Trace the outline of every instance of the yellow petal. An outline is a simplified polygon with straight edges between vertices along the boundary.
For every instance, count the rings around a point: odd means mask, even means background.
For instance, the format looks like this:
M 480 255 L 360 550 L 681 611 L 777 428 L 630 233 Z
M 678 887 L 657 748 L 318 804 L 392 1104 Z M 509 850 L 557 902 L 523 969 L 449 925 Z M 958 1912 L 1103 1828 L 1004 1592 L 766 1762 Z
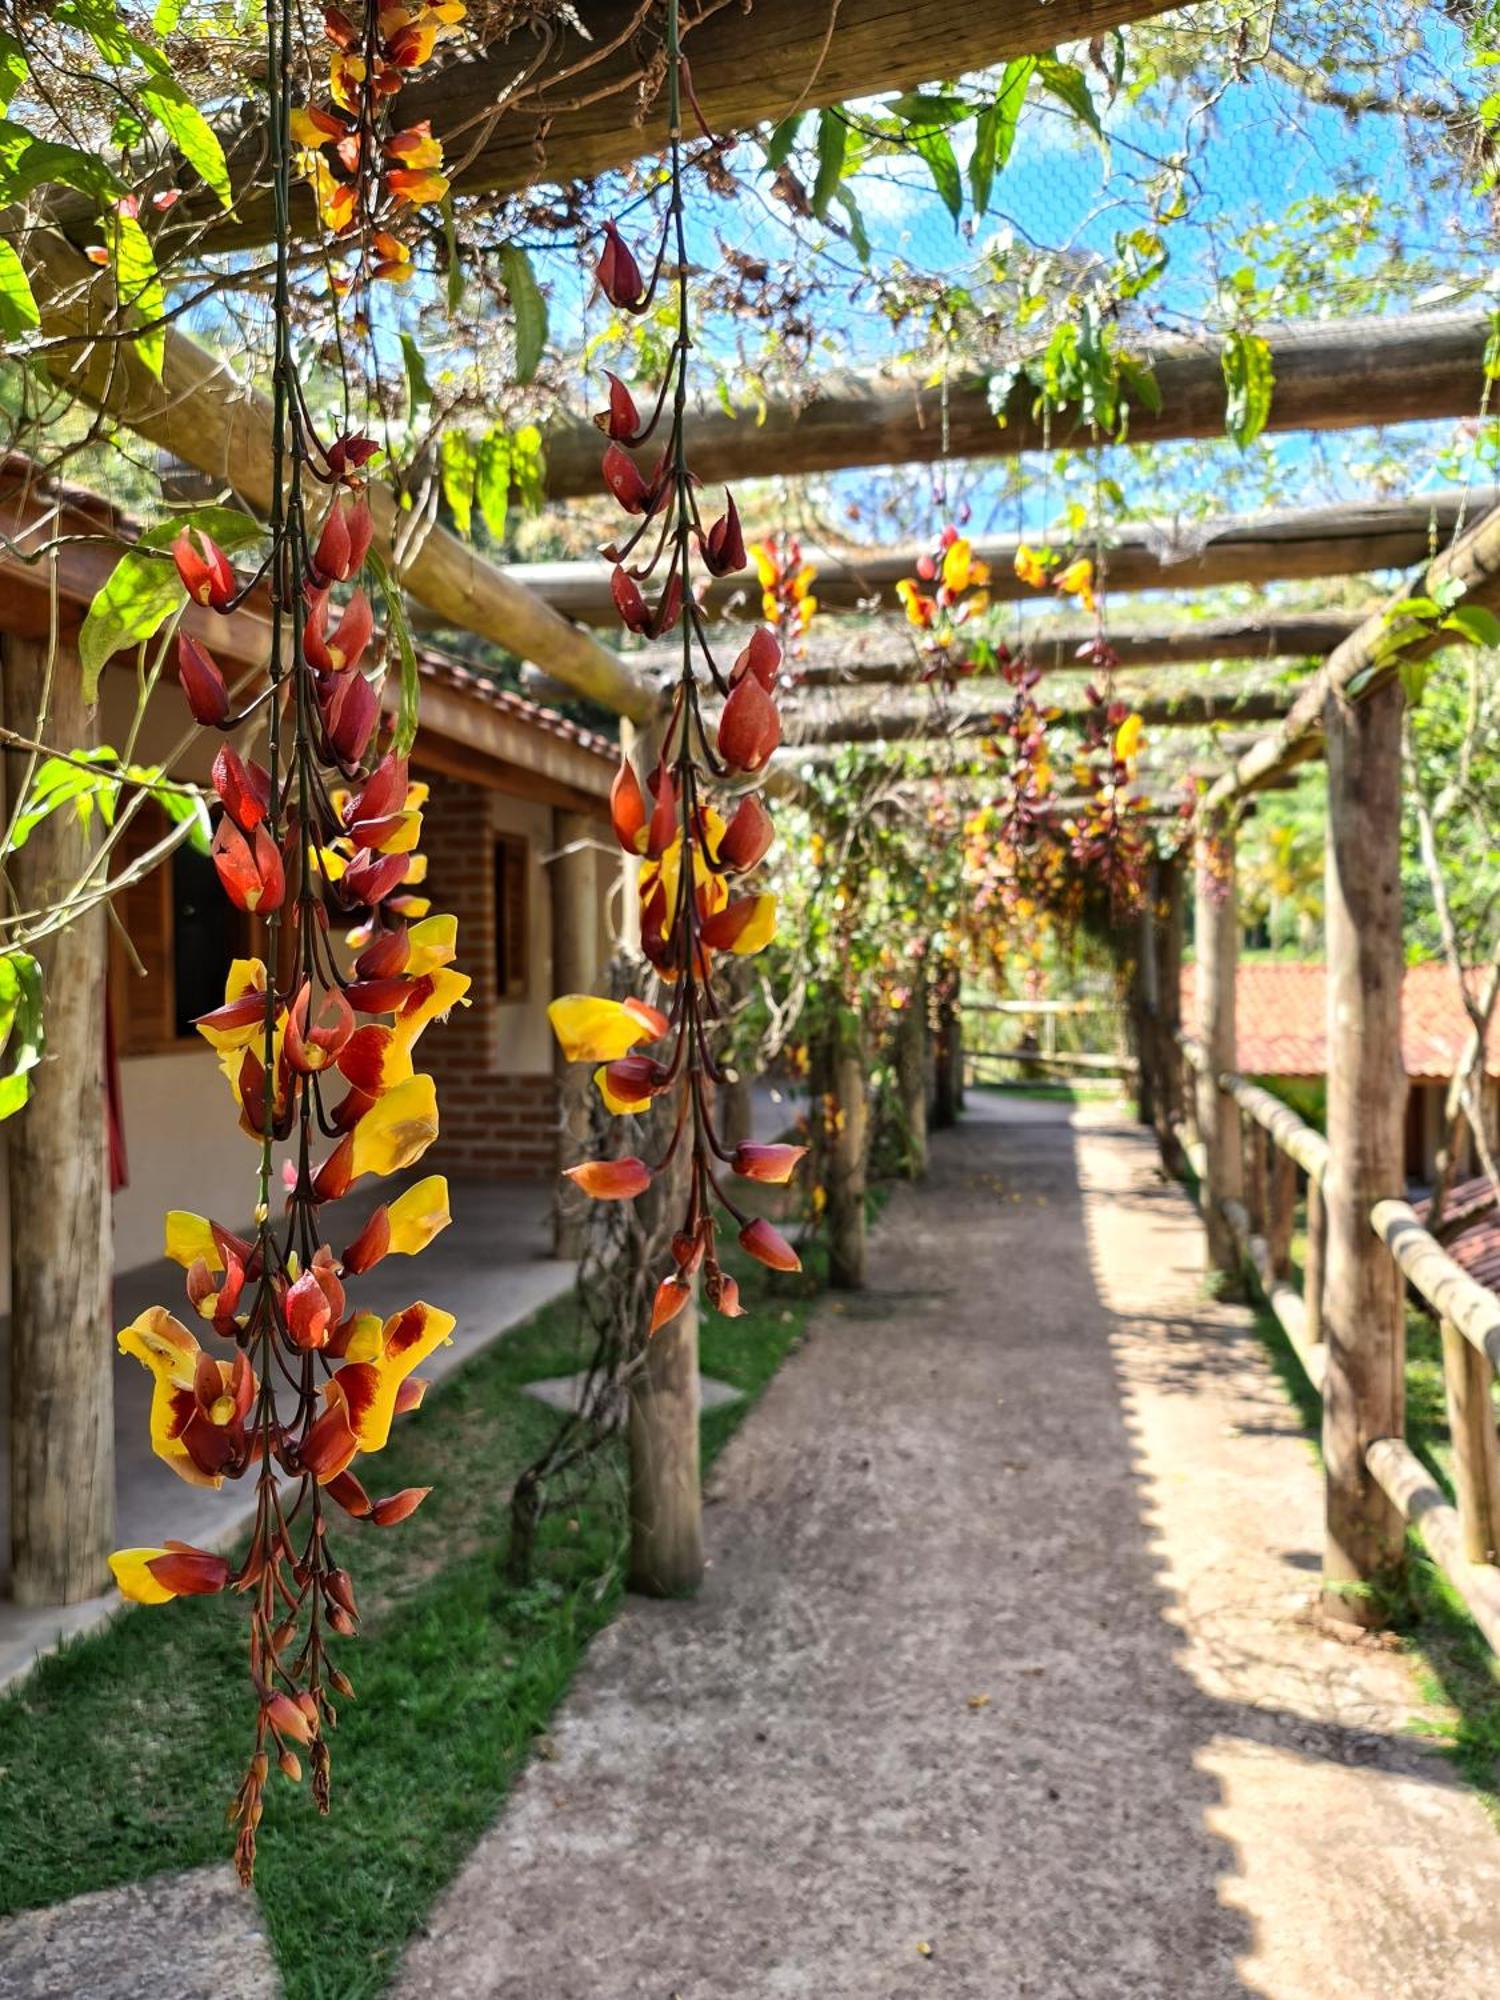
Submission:
M 414 1163 L 438 1136 L 438 1116 L 435 1087 L 430 1075 L 416 1074 L 404 1080 L 378 1099 L 355 1127 L 350 1171 L 355 1179 L 369 1172 L 386 1177 Z
M 1143 722 L 1140 714 L 1132 713 L 1126 717 L 1117 730 L 1115 741 L 1115 755 L 1121 761 L 1127 761 L 1135 755 L 1140 746 L 1143 733 Z
M 650 1038 L 650 1029 L 619 1002 L 590 995 L 568 995 L 554 1000 L 548 1007 L 548 1018 L 565 1059 L 609 1062 L 623 1056 L 642 1041 Z
M 942 582 L 950 591 L 959 592 L 967 587 L 970 575 L 971 545 L 967 539 L 961 538 L 949 545 L 944 555 L 942 565 Z
M 108 1556 L 109 1565 L 122 1596 L 129 1601 L 145 1604 L 158 1604 L 171 1601 L 176 1593 L 164 1587 L 152 1573 L 148 1566 L 151 1561 L 170 1552 L 162 1548 L 137 1548 L 114 1552 Z
M 417 1255 L 451 1220 L 448 1183 L 442 1175 L 431 1175 L 416 1183 L 391 1204 L 388 1213 L 390 1232 L 388 1254 Z
M 163 1307 L 149 1307 L 116 1336 L 119 1350 L 141 1362 L 154 1377 L 149 1427 L 153 1452 L 188 1483 L 218 1489 L 223 1476 L 206 1474 L 193 1462 L 177 1435 L 177 1396 L 192 1391 L 201 1350 L 196 1337 Z
M 454 1316 L 422 1301 L 387 1319 L 382 1330 L 382 1351 L 372 1362 L 339 1368 L 334 1378 L 346 1400 L 350 1425 L 360 1450 L 368 1453 L 382 1449 L 388 1440 L 399 1386 L 440 1345 L 450 1338 L 456 1322 Z
M 630 1101 L 620 1097 L 611 1090 L 607 1081 L 608 1065 L 602 1065 L 594 1071 L 594 1081 L 608 1111 L 614 1115 L 624 1115 L 644 1112 L 650 1107 L 651 1099 L 649 1095 L 638 1101 Z
M 455 1005 L 468 1003 L 465 997 L 472 983 L 469 975 L 445 968 L 431 975 L 432 991 L 418 1006 L 397 1016 L 393 1030 L 395 1044 L 409 1052 L 428 1022 L 439 1016 L 446 1015 Z
M 775 938 L 777 925 L 777 896 L 771 893 L 757 895 L 755 910 L 731 948 L 733 954 L 741 956 L 753 955 L 766 947 Z
M 212 1272 L 224 1269 L 224 1261 L 220 1253 L 208 1218 L 180 1210 L 170 1210 L 165 1217 L 165 1256 L 188 1270 L 199 1259 L 204 1260 Z

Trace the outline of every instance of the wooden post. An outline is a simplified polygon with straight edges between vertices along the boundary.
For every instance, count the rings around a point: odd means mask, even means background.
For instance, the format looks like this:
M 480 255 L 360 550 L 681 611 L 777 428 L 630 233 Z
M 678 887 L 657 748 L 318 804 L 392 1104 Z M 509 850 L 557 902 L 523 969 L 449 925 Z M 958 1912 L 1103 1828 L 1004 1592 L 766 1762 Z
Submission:
M 628 1434 L 631 1538 L 628 1587 L 643 1594 L 666 1597 L 689 1595 L 701 1584 L 704 1567 L 699 1433 L 701 1404 L 698 1350 L 698 1307 L 696 1293 L 681 1312 L 653 1336 L 641 1329 L 642 1361 L 630 1378 Z M 688 1152 L 679 1146 L 673 1171 L 663 1175 L 641 1199 L 642 1217 L 664 1263 L 667 1238 L 683 1205 Z M 643 782 L 660 751 L 661 724 L 627 737 Z M 677 1106 L 671 1094 L 654 1109 L 652 1158 L 668 1144 Z M 633 912 L 638 904 L 632 871 L 626 899 Z
M 1295 1161 L 1278 1146 L 1272 1145 L 1265 1232 L 1272 1276 L 1280 1281 L 1288 1278 L 1291 1271 L 1291 1244 L 1294 1231 L 1297 1190 L 1297 1169 Z
M 1219 1085 L 1220 1074 L 1237 1066 L 1235 997 L 1238 940 L 1234 830 L 1226 816 L 1219 815 L 1200 828 L 1196 845 L 1196 927 L 1198 1036 L 1207 1064 L 1197 1080 L 1198 1124 L 1206 1156 L 1204 1206 L 1210 1270 L 1236 1275 L 1238 1264 L 1234 1238 L 1221 1208 L 1224 1201 L 1240 1197 L 1242 1180 L 1237 1107 Z
M 1322 1186 L 1309 1177 L 1305 1200 L 1306 1242 L 1304 1265 L 1303 1292 L 1308 1338 L 1314 1344 L 1322 1343 L 1323 1335 L 1324 1272 L 1326 1264 L 1327 1212 Z
M 553 995 L 593 992 L 600 974 L 598 917 L 597 824 L 587 815 L 559 810 L 553 813 L 553 853 L 549 860 Z M 590 1099 L 594 1088 L 590 1066 L 565 1060 L 558 1050 L 556 1064 L 560 1144 L 553 1212 L 554 1255 L 575 1260 L 583 1253 L 588 1199 L 561 1172 L 587 1156 L 590 1142 Z
M 41 944 L 46 1055 L 34 1075 L 30 1102 L 6 1124 L 11 1245 L 10 1467 L 12 1595 L 23 1605 L 85 1600 L 106 1586 L 115 1515 L 111 1218 L 106 1159 L 104 1061 L 107 918 L 100 907 Z M 4 660 L 5 717 L 10 726 L 65 749 L 88 747 L 95 739 L 76 652 L 59 650 L 45 720 L 41 721 L 47 652 L 32 642 L 6 637 Z M 73 812 L 61 809 L 42 820 L 7 866 L 16 907 L 31 910 L 58 901 L 86 868 L 94 840 Z M 7 758 L 9 782 L 20 781 L 24 759 Z
M 1157 955 L 1154 936 L 1157 887 L 1157 863 L 1151 862 L 1140 906 L 1130 984 L 1137 1070 L 1137 1118 L 1140 1123 L 1155 1129 L 1159 1117 L 1160 1083 L 1160 1035 Z
M 1185 1107 L 1184 1066 L 1178 1043 L 1181 1026 L 1181 988 L 1184 916 L 1183 866 L 1179 855 L 1162 858 L 1158 865 L 1159 915 L 1153 927 L 1156 963 L 1155 985 L 1158 1011 L 1158 1036 L 1160 1056 L 1158 1119 L 1158 1141 L 1165 1169 L 1176 1178 L 1182 1175 L 1185 1164 L 1177 1128 Z
M 962 1059 L 961 1030 L 958 1013 L 959 974 L 957 966 L 950 962 L 939 969 L 937 980 L 937 1029 L 935 1049 L 935 1070 L 932 1124 L 935 1129 L 949 1129 L 957 1122 L 961 1103 L 960 1079 Z
M 1244 1184 L 1244 1200 L 1251 1233 L 1266 1239 L 1269 1207 L 1269 1192 L 1268 1135 L 1256 1119 L 1241 1112 L 1241 1153 Z
M 1453 1454 L 1453 1476 L 1465 1557 L 1472 1563 L 1494 1563 L 1500 1553 L 1500 1451 L 1492 1393 L 1494 1370 L 1488 1358 L 1445 1318 L 1441 1326 L 1446 1400 Z
M 928 1108 L 926 1071 L 927 1009 L 925 980 L 920 976 L 914 980 L 897 1020 L 895 1034 L 895 1063 L 898 1113 L 901 1119 L 903 1152 L 902 1169 L 906 1178 L 916 1180 L 925 1176 L 928 1164 Z
M 1401 1062 L 1400 1007 L 1402 972 L 1400 861 L 1402 690 L 1394 675 L 1356 704 L 1330 693 L 1324 707 L 1328 784 L 1326 944 L 1328 966 L 1326 1238 L 1323 1326 L 1326 1354 L 1323 1435 L 1326 1489 L 1324 1608 L 1338 1619 L 1363 1626 L 1381 1622 L 1384 1608 L 1370 1588 L 1399 1575 L 1406 1534 L 1401 1514 L 1368 1471 L 1365 1454 L 1375 1440 L 1404 1436 L 1404 1328 L 1402 1274 L 1370 1226 L 1372 1206 L 1402 1189 L 1405 1080 Z
M 828 1169 L 829 1282 L 835 1289 L 860 1290 L 865 1282 L 866 1254 L 866 1155 L 868 1107 L 864 1051 L 859 1022 L 846 1010 L 841 1009 L 832 1052 L 833 1093 L 837 1110 Z

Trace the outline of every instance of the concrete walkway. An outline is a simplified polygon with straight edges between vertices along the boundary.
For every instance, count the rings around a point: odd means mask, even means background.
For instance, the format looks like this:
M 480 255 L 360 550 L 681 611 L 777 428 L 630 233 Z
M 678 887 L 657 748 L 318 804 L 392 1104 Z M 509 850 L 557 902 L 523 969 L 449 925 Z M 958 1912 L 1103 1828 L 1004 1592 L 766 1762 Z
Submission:
M 1147 1139 L 1098 1111 L 974 1096 L 963 1130 L 938 1141 L 929 1185 L 896 1195 L 879 1229 L 867 1295 L 827 1306 L 720 1463 L 709 1522 L 713 1569 L 696 1603 L 632 1606 L 598 1642 L 552 1733 L 556 1754 L 533 1766 L 412 1949 L 396 1990 L 407 2000 L 899 2000 L 934 1993 L 995 2000 L 1480 2000 L 1500 1983 L 1500 1839 L 1444 1761 L 1406 1732 L 1419 1707 L 1405 1661 L 1377 1645 L 1343 1646 L 1308 1620 L 1320 1535 L 1319 1480 L 1244 1313 L 1203 1303 L 1200 1228 L 1183 1196 L 1161 1183 Z

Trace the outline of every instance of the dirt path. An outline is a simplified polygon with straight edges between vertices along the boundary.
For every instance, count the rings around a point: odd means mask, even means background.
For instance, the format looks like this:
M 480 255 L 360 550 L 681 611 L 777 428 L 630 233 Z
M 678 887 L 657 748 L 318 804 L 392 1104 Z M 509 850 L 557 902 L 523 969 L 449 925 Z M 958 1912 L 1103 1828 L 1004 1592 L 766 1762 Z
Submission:
M 782 1372 L 720 1463 L 709 1527 L 715 1567 L 697 1603 L 635 1606 L 599 1641 L 555 1728 L 556 1759 L 534 1765 L 408 1957 L 403 2000 L 905 2000 L 936 1993 L 994 2000 L 1479 2000 L 1500 1982 L 1500 1839 L 1444 1762 L 1401 1731 L 1417 1707 L 1405 1664 L 1387 1652 L 1341 1646 L 1306 1622 L 1319 1545 L 1319 1487 L 1310 1455 L 1242 1313 L 1202 1303 L 1198 1224 L 1136 1130 L 1048 1105 L 978 1100 L 962 1131 L 938 1142 L 930 1184 L 896 1196 L 879 1231 L 868 1296 L 820 1311 L 809 1344 Z

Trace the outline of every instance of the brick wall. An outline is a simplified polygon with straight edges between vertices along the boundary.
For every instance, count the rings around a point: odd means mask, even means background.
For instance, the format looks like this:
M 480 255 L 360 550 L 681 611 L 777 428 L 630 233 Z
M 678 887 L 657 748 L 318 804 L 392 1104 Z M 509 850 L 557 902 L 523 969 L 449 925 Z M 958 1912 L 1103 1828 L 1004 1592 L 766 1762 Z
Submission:
M 559 1155 L 556 1083 L 553 1074 L 518 1074 L 504 1067 L 505 1051 L 497 1017 L 494 923 L 494 834 L 489 793 L 482 788 L 435 774 L 424 818 L 423 846 L 429 858 L 429 885 L 435 908 L 458 916 L 458 969 L 471 975 L 470 1007 L 455 1009 L 447 1023 L 430 1026 L 419 1047 L 437 1086 L 441 1136 L 423 1160 L 432 1170 L 483 1179 L 546 1178 L 556 1170 Z

